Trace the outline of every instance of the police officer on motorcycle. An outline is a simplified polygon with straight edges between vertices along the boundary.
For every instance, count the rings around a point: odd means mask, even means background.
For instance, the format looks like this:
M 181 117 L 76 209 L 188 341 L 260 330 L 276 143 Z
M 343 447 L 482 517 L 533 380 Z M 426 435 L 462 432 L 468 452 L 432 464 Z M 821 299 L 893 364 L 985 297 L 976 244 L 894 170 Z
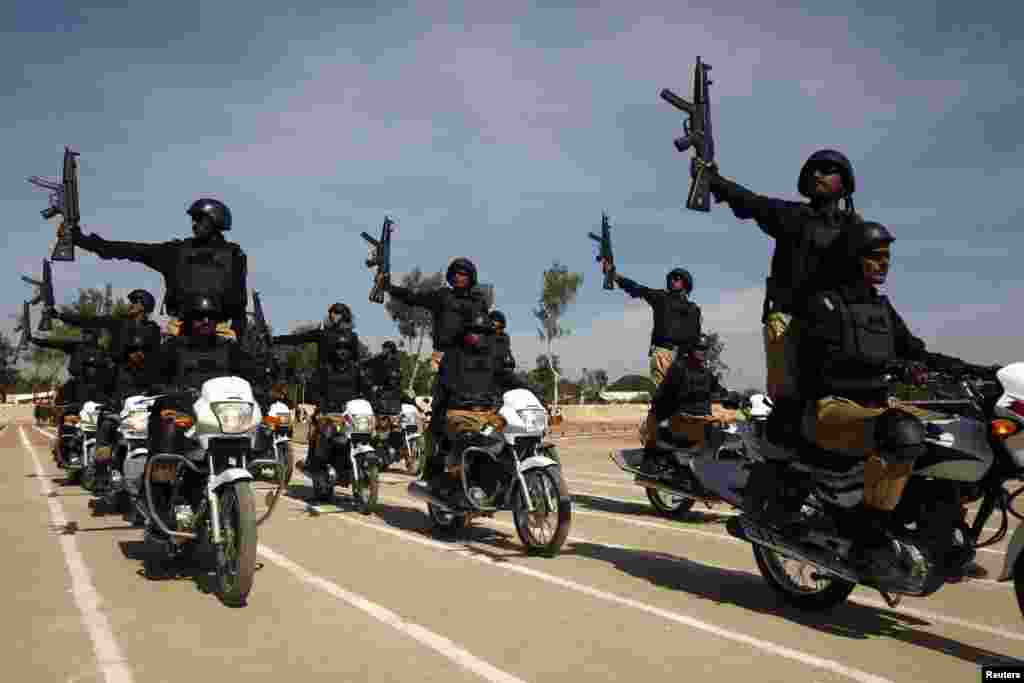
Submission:
M 677 382 L 673 383 L 672 391 L 664 393 L 660 405 L 667 405 L 669 396 L 678 396 L 681 389 L 685 394 L 684 381 L 695 381 L 704 362 L 702 342 L 701 308 L 689 299 L 694 283 L 690 272 L 682 268 L 675 268 L 666 274 L 666 285 L 664 290 L 645 287 L 626 277 L 616 274 L 615 281 L 631 298 L 642 298 L 651 306 L 654 320 L 649 350 L 651 378 L 657 394 L 674 362 L 680 358 Z M 649 470 L 656 467 L 655 450 L 658 419 L 653 400 L 644 429 L 645 458 L 643 468 Z M 602 270 L 607 273 L 613 266 L 602 260 Z
M 445 371 L 440 379 L 446 400 L 441 413 L 435 405 L 433 418 L 441 425 L 450 448 L 461 433 L 479 431 L 487 424 L 494 424 L 503 393 L 511 389 L 532 387 L 520 381 L 495 352 L 495 338 L 493 325 L 485 312 L 477 312 L 462 323 L 453 345 L 449 346 L 444 359 Z M 429 453 L 424 475 L 433 494 L 443 497 L 447 496 L 455 482 L 446 470 L 445 461 L 440 453 Z M 453 459 L 456 455 L 448 452 Z
M 403 444 L 403 438 L 400 420 L 402 406 L 401 361 L 397 346 L 394 341 L 386 341 L 382 346 L 382 351 L 365 362 L 364 368 L 368 382 L 373 388 L 373 406 L 378 432 L 387 435 L 388 444 L 392 452 L 390 458 L 391 462 L 397 460 Z
M 185 315 L 186 309 L 196 297 L 207 295 L 216 297 L 220 302 L 222 320 L 218 320 L 217 333 L 227 338 L 240 338 L 244 331 L 248 301 L 246 256 L 239 245 L 226 240 L 223 233 L 231 229 L 231 213 L 226 205 L 216 199 L 202 198 L 195 201 L 186 212 L 192 219 L 193 238 L 157 243 L 145 243 L 105 240 L 94 234 L 84 235 L 77 226 L 72 228 L 73 245 L 97 254 L 102 259 L 118 259 L 139 262 L 164 275 L 166 292 L 164 302 L 167 312 L 173 317 L 168 328 L 169 334 L 178 335 L 182 330 L 181 316 Z M 58 230 L 60 236 L 67 228 L 62 224 Z
M 69 355 L 68 369 L 69 379 L 58 391 L 54 401 L 58 429 L 63 431 L 63 417 L 66 412 L 72 412 L 81 408 L 86 401 L 94 401 L 98 403 L 109 403 L 113 392 L 113 383 L 114 377 L 112 360 L 107 352 L 100 348 L 98 335 L 94 329 L 82 329 L 82 339 L 38 338 L 30 335 L 31 342 L 40 347 L 58 350 Z M 62 447 L 62 439 L 57 438 L 52 452 L 57 462 L 66 462 Z
M 737 218 L 754 220 L 764 232 L 776 241 L 767 282 L 762 319 L 767 371 L 768 394 L 775 406 L 767 424 L 767 437 L 774 442 L 784 443 L 793 436 L 789 426 L 795 423 L 800 410 L 799 382 L 796 373 L 800 307 L 817 285 L 817 278 L 822 275 L 822 261 L 828 248 L 843 231 L 863 222 L 854 209 L 852 197 L 855 190 L 855 178 L 852 165 L 848 158 L 836 150 L 819 150 L 810 156 L 801 169 L 798 180 L 798 192 L 810 202 L 793 202 L 758 195 L 715 172 L 710 175 L 710 187 L 717 201 L 727 203 Z M 693 171 L 702 163 L 695 159 Z
M 434 450 L 437 436 L 443 432 L 444 426 L 440 419 L 445 410 L 445 395 L 443 390 L 445 369 L 444 356 L 460 343 L 466 321 L 480 315 L 487 317 L 486 302 L 481 292 L 476 288 L 478 278 L 476 265 L 466 257 L 459 257 L 452 260 L 446 272 L 446 280 L 449 286 L 421 292 L 389 284 L 382 276 L 378 276 L 378 285 L 385 287 L 388 294 L 408 305 L 421 307 L 430 311 L 433 318 L 433 328 L 432 333 L 434 350 L 431 362 L 438 375 L 432 394 L 432 412 L 431 421 L 425 436 L 425 450 L 429 459 Z
M 317 383 L 319 390 L 319 403 L 311 424 L 316 425 L 320 414 L 343 412 L 348 401 L 363 397 L 367 389 L 359 359 L 359 340 L 353 328 L 352 312 L 347 305 L 337 301 L 328 308 L 328 320 L 321 328 L 295 334 L 275 336 L 272 340 L 272 344 L 295 345 L 316 342 L 318 351 Z M 306 468 L 313 472 L 326 461 L 327 442 L 319 440 L 319 429 L 310 427 Z
M 807 399 L 802 424 L 802 436 L 825 451 L 856 458 L 865 458 L 863 523 L 858 526 L 852 558 L 860 571 L 878 580 L 900 576 L 886 530 L 892 513 L 900 500 L 917 458 L 925 453 L 925 428 L 922 420 L 940 416 L 905 404 L 889 404 L 889 372 L 897 361 L 917 361 L 935 370 L 968 371 L 981 376 L 992 375 L 992 369 L 971 365 L 952 357 L 926 351 L 924 342 L 912 334 L 889 300 L 876 289 L 885 282 L 891 261 L 891 245 L 895 239 L 885 226 L 870 221 L 849 227 L 833 245 L 826 260 L 835 285 L 809 296 L 802 321 L 799 372 L 801 394 Z

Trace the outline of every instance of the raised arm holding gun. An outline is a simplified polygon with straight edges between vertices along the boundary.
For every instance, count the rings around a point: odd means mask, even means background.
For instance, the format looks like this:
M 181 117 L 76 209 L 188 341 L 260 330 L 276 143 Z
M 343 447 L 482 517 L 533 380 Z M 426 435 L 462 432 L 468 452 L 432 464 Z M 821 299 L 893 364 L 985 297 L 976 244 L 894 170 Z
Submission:
M 50 262 L 44 258 L 43 263 L 43 275 L 41 280 L 36 280 L 27 276 L 21 276 L 22 281 L 37 287 L 37 295 L 27 303 L 31 305 L 43 303 L 43 310 L 41 314 L 38 331 L 52 331 L 52 320 L 55 314 L 55 301 L 52 282 L 52 273 Z
M 41 212 L 42 217 L 48 220 L 59 214 L 62 216 L 62 222 L 67 227 L 80 228 L 80 214 L 79 201 L 77 152 L 72 151 L 69 147 L 65 147 L 61 181 L 37 176 L 29 176 L 28 182 L 38 187 L 50 191 L 50 206 Z M 71 234 L 67 232 L 58 232 L 58 237 L 51 256 L 51 260 L 73 262 L 75 258 L 74 247 Z
M 607 214 L 602 213 L 602 220 L 601 233 L 600 237 L 592 232 L 588 233 L 589 238 L 599 243 L 599 253 L 596 260 L 603 265 L 604 277 L 603 288 L 607 290 L 614 290 L 615 286 L 615 279 L 616 275 L 610 233 L 610 227 Z
M 688 115 L 688 121 L 684 121 L 684 136 L 676 139 L 674 144 L 678 151 L 684 152 L 692 147 L 696 153 L 693 162 L 692 179 L 686 203 L 688 209 L 705 212 L 710 212 L 711 176 L 715 171 L 715 155 L 710 106 L 709 87 L 712 83 L 707 76 L 712 67 L 701 60 L 698 55 L 694 71 L 693 90 L 693 101 L 689 102 L 679 97 L 668 89 L 663 89 L 660 94 L 663 99 Z

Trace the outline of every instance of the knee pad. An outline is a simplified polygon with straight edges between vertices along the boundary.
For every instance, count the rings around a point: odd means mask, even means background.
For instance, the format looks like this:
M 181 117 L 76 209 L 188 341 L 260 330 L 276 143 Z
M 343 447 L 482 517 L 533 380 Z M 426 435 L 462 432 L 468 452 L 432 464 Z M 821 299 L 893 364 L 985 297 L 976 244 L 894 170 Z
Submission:
M 878 450 L 884 453 L 888 461 L 892 462 L 913 460 L 925 452 L 925 428 L 923 423 L 915 416 L 901 409 L 890 409 L 875 418 L 874 435 Z

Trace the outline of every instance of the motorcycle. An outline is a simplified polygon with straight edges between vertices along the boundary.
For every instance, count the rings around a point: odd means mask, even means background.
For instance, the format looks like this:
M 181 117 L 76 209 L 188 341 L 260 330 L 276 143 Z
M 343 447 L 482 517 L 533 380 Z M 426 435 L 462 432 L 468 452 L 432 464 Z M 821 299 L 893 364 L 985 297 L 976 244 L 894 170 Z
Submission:
M 693 472 L 695 463 L 702 460 L 725 461 L 746 461 L 748 457 L 744 445 L 743 434 L 755 428 L 747 423 L 724 424 L 710 416 L 680 411 L 657 425 L 656 446 L 662 457 L 663 468 L 656 473 L 642 471 L 641 464 L 644 459 L 644 449 L 625 449 L 612 452 L 611 459 L 621 470 L 634 475 L 634 483 L 643 488 L 654 509 L 665 517 L 680 517 L 689 512 L 695 503 L 701 502 L 710 508 L 712 504 L 722 502 L 722 498 L 702 485 Z
M 379 472 L 380 460 L 371 442 L 375 427 L 375 417 L 370 402 L 364 399 L 355 399 L 347 402 L 343 413 L 322 413 L 316 418 L 317 443 L 309 445 L 308 455 L 303 469 L 312 480 L 315 500 L 329 502 L 333 499 L 335 486 L 351 486 L 353 496 L 362 514 L 370 514 L 377 503 L 379 492 Z M 314 458 L 320 439 L 327 439 L 327 460 L 310 467 L 310 455 Z
M 417 475 L 421 472 L 424 456 L 422 438 L 419 428 L 418 412 L 414 404 L 402 403 L 401 414 L 396 416 L 390 416 L 386 419 L 377 418 L 378 438 L 386 452 L 381 461 L 382 470 L 386 471 L 392 464 L 404 459 L 405 470 L 410 474 Z
M 407 493 L 427 503 L 428 515 L 436 529 L 449 533 L 458 532 L 477 516 L 493 517 L 497 511 L 511 509 L 517 533 L 529 553 L 550 557 L 556 555 L 568 536 L 571 523 L 572 505 L 555 446 L 545 440 L 548 427 L 547 412 L 533 393 L 525 389 L 514 389 L 503 394 L 503 404 L 492 424 L 485 425 L 480 432 L 464 434 L 453 444 L 443 440 L 438 444 L 439 453 L 447 453 L 455 463 L 448 471 L 460 482 L 451 494 L 443 497 L 435 496 L 424 481 L 410 482 Z
M 97 469 L 95 459 L 96 436 L 101 418 L 108 412 L 105 405 L 87 400 L 79 414 L 78 429 L 80 437 L 80 467 L 79 480 L 83 489 L 94 493 L 97 489 Z
M 291 412 L 285 403 L 278 401 L 269 406 L 267 413 L 259 427 L 256 450 L 260 455 L 271 454 L 270 458 L 250 461 L 249 468 L 254 477 L 260 480 L 276 481 L 282 478 L 285 488 L 290 483 L 294 470 L 294 463 L 290 447 L 292 433 Z M 273 457 L 273 463 L 267 462 Z
M 939 590 L 955 572 L 973 560 L 977 549 L 1002 541 L 1008 531 L 1008 515 L 1024 519 L 1013 507 L 1013 502 L 1024 490 L 1023 486 L 1011 494 L 1003 486 L 1011 480 L 1024 480 L 1024 363 L 1015 363 L 997 371 L 994 393 L 975 386 L 975 380 L 956 378 L 967 397 L 965 412 L 925 421 L 926 453 L 916 459 L 913 472 L 887 529 L 889 542 L 903 569 L 900 578 L 879 582 L 862 576 L 850 561 L 851 538 L 858 522 L 857 507 L 863 499 L 863 460 L 831 456 L 808 445 L 798 449 L 784 449 L 746 433 L 747 448 L 759 451 L 760 463 L 714 462 L 697 463 L 693 470 L 700 483 L 744 511 L 726 524 L 730 535 L 751 544 L 758 568 L 768 585 L 792 605 L 807 610 L 825 610 L 845 601 L 858 583 L 876 589 L 892 608 L 906 595 L 925 597 Z M 1020 609 L 1024 611 L 1024 524 L 1014 531 L 999 581 L 1014 581 Z M 980 537 L 993 512 L 1002 512 L 1001 526 L 987 540 Z M 980 507 L 971 525 L 961 518 L 961 505 L 980 501 Z M 802 585 L 800 578 L 811 578 L 812 585 Z M 787 572 L 787 563 L 797 565 Z
M 121 509 L 129 520 L 133 522 L 136 518 L 134 501 L 141 500 L 141 491 L 137 485 L 141 480 L 141 474 L 147 455 L 148 423 L 150 408 L 160 396 L 135 395 L 125 399 L 118 417 L 116 440 L 112 448 L 113 455 L 109 471 L 109 481 L 104 489 L 103 498 L 108 505 L 115 505 Z M 125 476 L 128 471 L 138 471 L 139 477 L 129 479 Z
M 69 405 L 64 407 L 64 413 L 59 427 L 57 436 L 61 446 L 59 455 L 54 450 L 54 460 L 57 467 L 67 472 L 67 480 L 72 483 L 77 483 L 81 480 L 82 468 L 82 432 L 80 428 L 81 417 L 75 409 L 78 405 Z
M 144 569 L 148 577 L 160 576 L 165 560 L 182 557 L 202 546 L 214 548 L 218 595 L 226 605 L 243 606 L 253 586 L 257 551 L 257 528 L 270 517 L 280 497 L 283 483 L 266 495 L 267 511 L 257 519 L 252 484 L 254 478 L 246 467 L 261 460 L 253 458 L 257 427 L 262 417 L 249 382 L 238 377 L 224 376 L 204 382 L 188 412 L 167 408 L 161 410 L 158 433 L 150 433 L 147 457 L 134 457 L 127 461 L 132 466 L 126 472 L 126 481 L 142 480 L 132 486 L 142 489 L 139 510 L 146 520 L 146 542 L 158 552 L 147 553 Z

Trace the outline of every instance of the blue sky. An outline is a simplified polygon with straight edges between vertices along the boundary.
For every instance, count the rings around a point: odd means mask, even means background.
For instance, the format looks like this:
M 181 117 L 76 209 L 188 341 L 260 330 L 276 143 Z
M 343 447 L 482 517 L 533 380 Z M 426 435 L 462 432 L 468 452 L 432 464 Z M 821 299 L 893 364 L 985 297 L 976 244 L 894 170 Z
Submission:
M 764 381 L 758 314 L 772 241 L 719 205 L 709 215 L 683 210 L 689 163 L 671 147 L 681 119 L 657 94 L 664 86 L 686 94 L 697 53 L 713 66 L 713 105 L 721 171 L 759 192 L 794 199 L 798 167 L 818 147 L 836 147 L 852 158 L 858 177 L 857 207 L 867 216 L 891 226 L 898 239 L 888 293 L 910 324 L 934 349 L 980 362 L 1012 362 L 1024 327 L 1010 312 L 1022 279 L 1013 256 L 1024 244 L 1019 227 L 1024 179 L 1021 82 L 1020 10 L 1010 3 L 798 3 L 702 2 L 472 3 L 354 4 L 342 10 L 304 2 L 294 11 L 269 2 L 232 3 L 140 2 L 126 10 L 38 0 L 0 9 L 0 150 L 0 210 L 6 221 L 1 259 L 10 284 L 0 292 L 0 308 L 13 314 L 31 291 L 14 276 L 37 273 L 52 244 L 52 227 L 38 217 L 46 195 L 25 183 L 25 175 L 57 173 L 64 144 L 80 150 L 83 225 L 108 239 L 160 240 L 188 235 L 187 204 L 204 194 L 225 200 L 235 217 L 234 237 L 249 254 L 251 288 L 259 289 L 276 330 L 321 317 L 330 301 L 347 301 L 372 348 L 396 332 L 383 307 L 366 301 L 370 282 L 360 230 L 377 231 L 385 212 L 395 218 L 394 271 L 443 269 L 454 255 L 473 257 L 509 318 L 519 365 L 531 367 L 540 349 L 530 311 L 538 297 L 542 271 L 556 259 L 585 274 L 583 289 L 565 321 L 574 334 L 555 346 L 571 376 L 581 367 L 606 368 L 611 376 L 646 368 L 650 312 L 618 291 L 604 292 L 587 233 L 609 212 L 620 272 L 656 287 L 673 266 L 691 269 L 707 327 L 724 335 L 730 385 L 757 386 Z M 53 267 L 61 300 L 70 300 L 79 286 L 146 287 L 161 297 L 162 278 L 133 263 L 105 262 L 80 250 L 77 262 Z

